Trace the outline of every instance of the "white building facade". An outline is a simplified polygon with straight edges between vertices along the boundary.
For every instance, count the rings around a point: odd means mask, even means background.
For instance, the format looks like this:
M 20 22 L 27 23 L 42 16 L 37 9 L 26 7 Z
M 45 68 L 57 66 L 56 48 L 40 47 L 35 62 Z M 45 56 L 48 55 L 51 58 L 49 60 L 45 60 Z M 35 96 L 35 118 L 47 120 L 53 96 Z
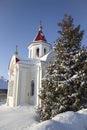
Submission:
M 9 64 L 8 73 L 9 79 L 8 86 L 7 103 L 8 106 L 13 106 L 11 107 L 17 106 L 21 104 L 27 103 L 28 104 L 34 105 L 38 105 L 40 104 L 40 100 L 38 94 L 39 96 L 39 91 L 41 87 L 41 81 L 45 73 L 45 68 L 47 63 L 52 59 L 56 52 L 52 51 L 52 47 L 51 44 L 48 43 L 44 35 L 43 36 L 42 27 L 40 24 L 37 35 L 36 36 L 33 41 L 29 44 L 28 49 L 29 53 L 28 54 L 28 58 L 22 59 L 24 58 L 19 57 L 17 50 L 16 51 L 14 55 L 12 57 Z

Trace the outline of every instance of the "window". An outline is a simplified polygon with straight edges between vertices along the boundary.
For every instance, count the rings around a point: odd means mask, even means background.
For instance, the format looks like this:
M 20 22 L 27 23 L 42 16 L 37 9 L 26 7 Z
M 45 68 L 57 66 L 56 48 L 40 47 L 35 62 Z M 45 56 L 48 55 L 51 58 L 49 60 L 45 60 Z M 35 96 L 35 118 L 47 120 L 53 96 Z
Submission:
M 44 48 L 44 56 L 46 53 L 46 48 Z
M 39 48 L 37 48 L 36 50 L 36 54 L 39 58 Z
M 35 95 L 34 94 L 34 80 L 32 80 L 31 83 L 31 96 Z

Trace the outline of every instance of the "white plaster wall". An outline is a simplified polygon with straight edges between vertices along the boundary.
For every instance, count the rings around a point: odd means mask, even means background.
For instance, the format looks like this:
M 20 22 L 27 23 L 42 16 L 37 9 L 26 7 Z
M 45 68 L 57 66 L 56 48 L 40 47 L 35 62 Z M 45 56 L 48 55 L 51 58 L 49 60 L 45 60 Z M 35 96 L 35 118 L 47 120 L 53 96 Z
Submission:
M 26 71 L 24 70 L 22 70 L 21 78 L 21 82 L 20 95 L 20 104 L 24 104 L 25 102 L 25 93 L 26 81 Z
M 8 88 L 7 101 L 7 105 L 12 106 L 12 107 L 15 106 L 15 101 L 16 97 L 15 99 L 16 89 L 15 85 L 16 83 L 16 79 L 15 81 L 16 75 L 16 70 L 14 66 L 13 72 L 12 74 L 9 69 L 9 78 Z
M 40 62 L 36 65 L 38 66 L 37 77 L 37 92 L 36 90 L 37 94 L 36 98 L 37 100 L 36 105 L 38 106 L 40 104 L 39 93 L 41 86 L 42 73 L 41 62 Z
M 19 85 L 19 90 L 17 91 L 19 91 L 18 95 L 19 95 L 18 99 L 19 101 L 20 99 L 19 104 L 28 103 L 34 105 L 36 105 L 37 99 L 37 66 L 35 65 L 22 65 L 20 73 L 20 76 L 18 77 L 21 77 L 19 81 L 20 82 Z M 34 80 L 35 86 L 35 92 L 34 96 L 31 96 L 31 92 L 30 94 L 31 90 L 30 91 L 31 87 L 31 81 Z
M 9 96 L 7 100 L 7 105 L 13 107 L 14 107 L 13 102 L 13 97 Z
M 28 88 L 29 94 L 29 103 L 33 105 L 36 105 L 37 100 L 36 102 L 37 97 L 36 99 L 37 95 L 37 92 L 36 94 L 37 88 L 37 67 L 35 66 L 31 66 L 29 72 L 31 73 L 28 73 L 29 77 L 30 77 L 29 82 Z M 31 96 L 31 81 L 34 80 L 34 94 L 35 95 Z
M 15 66 L 14 71 L 14 73 L 12 77 L 9 71 L 9 78 L 10 80 L 14 80 L 13 96 L 12 94 L 12 96 L 8 96 L 7 101 L 8 99 L 9 105 L 10 106 L 16 106 L 20 104 L 28 103 L 34 105 L 38 105 L 40 101 L 38 97 L 40 86 L 41 88 L 41 81 L 43 73 L 43 66 L 42 62 L 38 62 L 38 63 L 34 65 L 35 64 L 19 64 L 21 63 L 15 64 L 18 66 Z M 35 91 L 34 96 L 31 96 L 31 81 L 34 80 L 35 87 Z M 40 48 L 41 46 L 41 50 L 43 46 L 41 44 Z M 34 50 L 36 47 L 33 48 L 33 49 Z
M 32 59 L 36 58 L 37 59 L 41 57 L 44 56 L 44 48 L 46 48 L 46 53 L 48 53 L 51 49 L 51 44 L 47 43 L 40 41 L 42 42 L 31 42 L 33 43 L 29 45 L 31 46 L 28 46 L 29 53 L 28 57 L 30 58 L 34 58 Z M 38 47 L 40 51 L 39 56 L 39 57 L 36 55 L 36 50 Z
M 21 88 L 22 76 L 22 71 L 21 66 L 18 66 L 18 70 L 17 79 L 17 83 L 16 90 L 17 88 L 16 93 L 16 105 L 19 105 L 20 103 L 20 98 L 21 92 Z

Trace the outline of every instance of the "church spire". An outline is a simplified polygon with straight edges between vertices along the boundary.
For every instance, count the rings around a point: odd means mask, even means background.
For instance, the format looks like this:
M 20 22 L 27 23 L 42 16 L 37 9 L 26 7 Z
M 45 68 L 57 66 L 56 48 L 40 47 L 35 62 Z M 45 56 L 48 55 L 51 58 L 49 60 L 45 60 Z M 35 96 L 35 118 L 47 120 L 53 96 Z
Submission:
M 18 55 L 18 45 L 16 45 L 16 49 L 15 54 Z
M 40 24 L 38 28 L 38 32 L 34 40 L 32 40 L 36 42 L 39 41 L 47 42 L 47 41 L 42 31 L 42 25 L 40 20 Z
M 44 35 L 42 29 L 42 27 L 41 20 L 38 27 L 38 31 L 34 39 L 31 43 L 31 45 L 30 43 L 28 47 L 29 51 L 29 56 L 28 57 L 32 59 L 38 59 L 47 54 L 51 49 L 51 44 L 48 43 Z

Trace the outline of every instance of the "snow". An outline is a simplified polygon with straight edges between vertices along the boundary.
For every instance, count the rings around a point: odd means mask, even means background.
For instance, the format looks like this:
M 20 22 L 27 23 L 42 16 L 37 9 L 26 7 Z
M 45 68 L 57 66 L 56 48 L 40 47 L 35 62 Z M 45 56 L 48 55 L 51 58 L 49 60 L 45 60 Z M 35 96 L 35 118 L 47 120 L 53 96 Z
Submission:
M 31 126 L 35 124 L 37 124 L 38 120 L 39 120 L 37 115 L 35 111 L 35 107 L 30 105 L 23 105 L 16 107 L 12 108 L 7 106 L 6 104 L 1 104 L 0 107 L 0 130 L 26 130 Z
M 42 61 L 49 63 L 49 62 L 54 60 L 54 56 L 56 55 L 56 52 L 52 50 L 53 51 L 51 51 L 39 59 Z
M 38 115 L 37 115 L 35 110 L 35 106 L 27 105 L 28 104 L 21 105 L 17 107 L 11 108 L 13 107 L 8 107 L 6 104 L 1 102 L 0 105 L 0 130 L 87 130 L 87 109 L 84 109 L 77 112 L 74 112 L 70 111 L 62 113 L 57 115 L 53 118 L 50 120 L 45 121 L 40 123 L 39 120 Z
M 19 62 L 17 63 L 22 64 L 35 64 L 40 61 L 39 59 L 35 59 L 25 58 L 25 59 L 20 57 L 16 57 L 19 59 Z
M 56 116 L 51 120 L 45 121 L 41 123 L 40 123 L 32 128 L 31 130 L 87 130 L 87 109 L 85 109 L 81 110 L 82 111 L 75 113 L 77 112 L 71 112 L 73 111 L 69 112 L 71 111 L 63 113 L 62 113 Z

